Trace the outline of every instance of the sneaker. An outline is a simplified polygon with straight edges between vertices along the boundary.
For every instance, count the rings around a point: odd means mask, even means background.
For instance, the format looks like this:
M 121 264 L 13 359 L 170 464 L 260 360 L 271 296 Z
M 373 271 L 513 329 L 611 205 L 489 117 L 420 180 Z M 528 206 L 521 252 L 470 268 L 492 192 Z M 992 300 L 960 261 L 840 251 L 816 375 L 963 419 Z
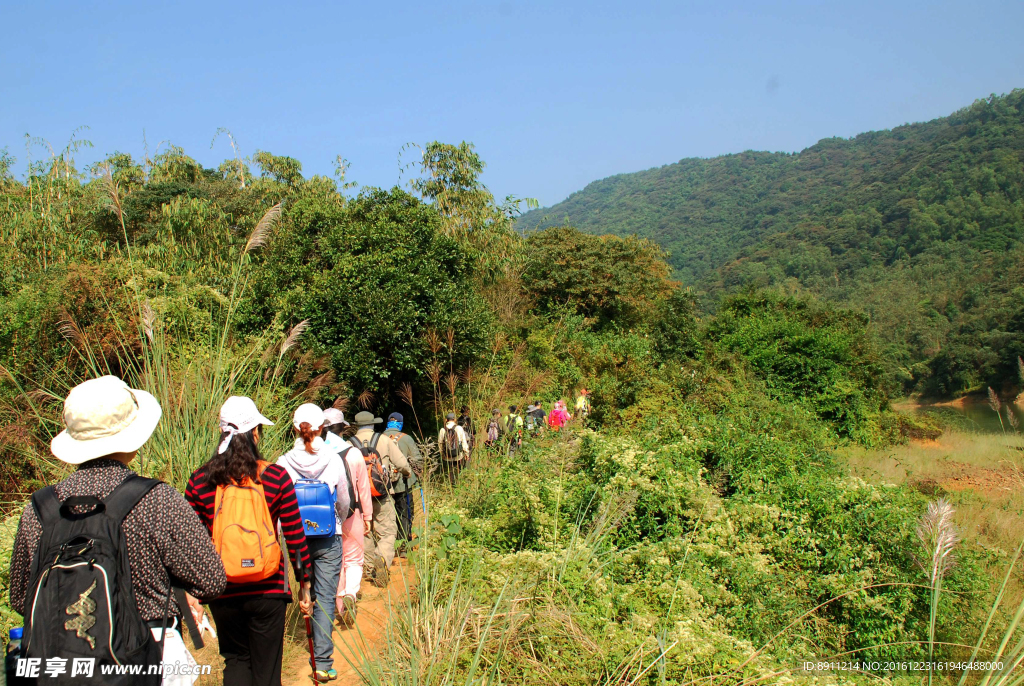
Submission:
M 325 683 L 331 680 L 330 672 L 335 670 L 315 670 L 311 675 L 311 679 L 316 683 Z M 336 672 L 335 677 L 336 679 Z

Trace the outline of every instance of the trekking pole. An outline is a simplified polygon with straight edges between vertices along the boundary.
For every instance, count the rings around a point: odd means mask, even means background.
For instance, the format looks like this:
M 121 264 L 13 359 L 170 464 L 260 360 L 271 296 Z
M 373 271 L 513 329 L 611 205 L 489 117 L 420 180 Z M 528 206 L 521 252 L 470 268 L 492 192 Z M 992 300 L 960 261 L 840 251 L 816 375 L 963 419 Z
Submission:
M 305 627 L 313 674 L 313 681 L 319 683 L 317 676 L 316 663 L 312 629 L 310 615 L 304 615 Z
M 312 680 L 316 683 L 320 683 L 317 676 L 315 652 L 310 614 L 303 613 L 308 646 L 312 670 Z M 300 553 L 297 558 L 300 574 L 302 570 L 302 559 Z M 310 591 L 310 599 L 311 605 L 315 603 L 315 598 L 312 593 L 312 588 Z M 301 599 L 301 593 L 302 581 L 299 581 Z

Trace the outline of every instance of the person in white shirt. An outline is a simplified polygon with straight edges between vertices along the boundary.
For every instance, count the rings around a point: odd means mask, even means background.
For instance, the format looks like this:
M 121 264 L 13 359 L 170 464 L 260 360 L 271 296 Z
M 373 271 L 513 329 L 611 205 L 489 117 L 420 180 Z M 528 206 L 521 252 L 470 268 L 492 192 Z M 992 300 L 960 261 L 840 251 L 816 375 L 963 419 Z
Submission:
M 454 482 L 458 474 L 468 459 L 470 451 L 469 439 L 463 428 L 456 423 L 456 414 L 451 412 L 446 415 L 446 424 L 438 433 L 438 445 L 440 453 L 442 470 L 448 474 L 450 480 Z
M 297 436 L 292 449 L 278 458 L 277 465 L 283 467 L 294 482 L 304 479 L 319 481 L 327 485 L 335 496 L 335 534 L 323 537 L 307 535 L 306 541 L 311 561 L 312 591 L 315 601 L 313 612 L 313 638 L 317 680 L 336 678 L 336 672 L 333 668 L 333 642 L 331 634 L 334 608 L 329 599 L 335 595 L 341 573 L 343 554 L 341 533 L 351 505 L 348 471 L 340 455 L 328 446 L 321 435 L 326 419 L 322 410 L 316 404 L 302 404 L 294 413 L 293 423 Z

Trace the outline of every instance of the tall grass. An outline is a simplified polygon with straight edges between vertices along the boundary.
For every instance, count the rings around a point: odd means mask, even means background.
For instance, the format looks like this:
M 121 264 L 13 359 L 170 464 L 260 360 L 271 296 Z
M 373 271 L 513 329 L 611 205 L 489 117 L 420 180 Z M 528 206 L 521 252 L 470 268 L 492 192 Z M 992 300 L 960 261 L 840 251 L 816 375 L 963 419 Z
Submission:
M 954 551 L 959 541 L 953 522 L 954 508 L 943 498 L 929 503 L 926 513 L 921 519 L 916 532 L 919 541 L 928 557 L 918 563 L 925 572 L 931 585 L 929 609 L 928 644 L 928 660 L 933 662 L 938 607 L 946 574 L 954 565 Z M 932 672 L 928 671 L 928 683 L 932 684 Z

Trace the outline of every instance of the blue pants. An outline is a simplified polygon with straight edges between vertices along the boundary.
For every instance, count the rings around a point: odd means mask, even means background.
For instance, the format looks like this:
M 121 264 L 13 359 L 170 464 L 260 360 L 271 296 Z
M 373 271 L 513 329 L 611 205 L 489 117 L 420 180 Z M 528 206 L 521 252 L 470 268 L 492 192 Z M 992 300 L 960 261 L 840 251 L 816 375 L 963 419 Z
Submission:
M 306 539 L 311 561 L 311 593 L 315 600 L 312 621 L 314 649 L 317 670 L 327 670 L 333 668 L 333 653 L 334 649 L 332 637 L 335 602 L 335 595 L 338 587 L 342 562 L 342 544 L 340 535 L 327 537 Z

